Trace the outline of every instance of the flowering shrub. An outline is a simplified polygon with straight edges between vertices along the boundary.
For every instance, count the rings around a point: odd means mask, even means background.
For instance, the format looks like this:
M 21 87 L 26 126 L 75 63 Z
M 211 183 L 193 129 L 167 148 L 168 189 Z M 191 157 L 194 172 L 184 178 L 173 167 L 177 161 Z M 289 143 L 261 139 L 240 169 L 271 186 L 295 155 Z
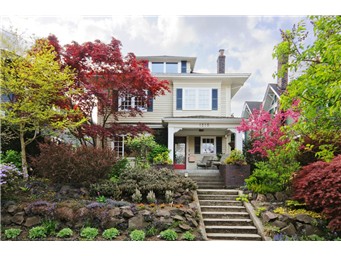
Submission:
M 267 150 L 273 150 L 277 147 L 285 144 L 290 140 L 287 138 L 283 138 L 284 133 L 285 134 L 281 128 L 285 125 L 285 121 L 290 118 L 295 123 L 298 119 L 299 114 L 291 110 L 282 111 L 272 116 L 270 113 L 261 108 L 260 110 L 254 110 L 250 116 L 248 120 L 243 119 L 240 126 L 236 128 L 240 132 L 249 132 L 250 138 L 252 142 L 252 148 L 248 151 L 253 154 L 259 153 L 263 158 L 268 156 Z
M 341 231 L 341 214 L 340 216 L 341 208 L 340 192 L 341 182 L 341 155 L 337 155 L 332 161 L 328 163 L 320 161 L 310 164 L 302 168 L 293 180 L 294 194 L 295 199 L 304 201 L 307 207 L 317 211 L 322 211 L 322 214 L 330 221 L 328 225 L 329 228 L 335 231 Z
M 6 194 L 10 194 L 10 192 L 15 191 L 19 189 L 20 183 L 22 180 L 22 173 L 14 164 L 10 163 L 5 163 L 7 164 L 0 164 L 0 182 L 2 195 Z

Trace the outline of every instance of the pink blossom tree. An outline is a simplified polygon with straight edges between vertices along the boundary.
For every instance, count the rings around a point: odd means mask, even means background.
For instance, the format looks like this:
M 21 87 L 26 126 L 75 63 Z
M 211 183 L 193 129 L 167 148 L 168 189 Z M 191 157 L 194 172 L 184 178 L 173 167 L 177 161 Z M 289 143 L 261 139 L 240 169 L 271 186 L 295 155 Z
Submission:
M 263 109 L 262 105 L 261 108 L 253 111 L 247 120 L 243 119 L 240 126 L 236 128 L 240 132 L 248 132 L 249 139 L 251 140 L 252 148 L 248 151 L 252 154 L 259 154 L 263 158 L 267 158 L 267 150 L 274 150 L 276 147 L 281 146 L 289 142 L 289 138 L 286 134 L 284 127 L 288 125 L 288 120 L 290 120 L 289 122 L 293 123 L 297 122 L 299 114 L 296 112 L 290 109 L 286 111 L 280 111 L 273 115 Z

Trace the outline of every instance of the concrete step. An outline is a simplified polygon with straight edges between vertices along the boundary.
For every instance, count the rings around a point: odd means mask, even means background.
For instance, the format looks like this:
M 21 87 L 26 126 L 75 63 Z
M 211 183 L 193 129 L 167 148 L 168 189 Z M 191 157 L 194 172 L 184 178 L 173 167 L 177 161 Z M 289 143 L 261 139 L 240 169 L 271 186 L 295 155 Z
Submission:
M 243 203 L 239 201 L 233 200 L 213 200 L 207 199 L 209 200 L 203 199 L 199 199 L 199 203 L 201 207 L 208 206 L 243 206 Z
M 225 187 L 225 185 L 224 184 L 218 185 L 202 184 L 199 185 L 198 183 L 198 188 L 203 189 L 224 189 Z
M 217 195 L 213 194 L 207 195 L 201 194 L 199 195 L 198 196 L 199 200 L 234 200 L 239 196 L 237 195 Z
M 230 234 L 224 233 L 206 233 L 208 239 L 217 240 L 234 240 L 253 241 L 261 241 L 262 239 L 260 235 L 256 234 L 242 234 L 234 233 Z
M 223 181 L 221 177 L 219 176 L 215 177 L 211 176 L 213 177 L 188 177 L 197 182 L 214 182 L 219 181 L 219 182 Z
M 204 212 L 245 212 L 246 210 L 244 206 L 223 206 L 218 205 L 214 206 L 201 206 L 201 211 Z
M 249 219 L 249 215 L 246 211 L 244 212 L 202 212 L 202 214 L 203 218 L 212 219 L 216 218 L 217 219 Z
M 219 189 L 201 189 L 201 188 L 197 190 L 198 195 L 206 194 L 207 195 L 238 195 L 238 190 Z
M 205 226 L 252 226 L 253 224 L 251 219 L 225 219 L 209 218 L 205 218 L 203 219 Z
M 205 229 L 206 229 L 206 233 L 238 233 L 257 234 L 257 228 L 253 226 L 206 226 Z

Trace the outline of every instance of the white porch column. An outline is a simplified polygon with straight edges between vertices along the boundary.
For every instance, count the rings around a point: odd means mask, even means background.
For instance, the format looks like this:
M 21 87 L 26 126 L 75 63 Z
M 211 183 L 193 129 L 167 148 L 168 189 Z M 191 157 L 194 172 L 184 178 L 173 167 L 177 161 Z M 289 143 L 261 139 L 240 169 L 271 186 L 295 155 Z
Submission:
M 168 127 L 168 149 L 170 150 L 169 154 L 170 160 L 171 158 L 174 164 L 173 154 L 174 156 L 174 134 L 182 129 L 180 128 Z
M 235 134 L 235 148 L 238 150 L 243 151 L 243 133 L 241 132 L 239 132 L 235 129 L 231 129 L 229 130 Z

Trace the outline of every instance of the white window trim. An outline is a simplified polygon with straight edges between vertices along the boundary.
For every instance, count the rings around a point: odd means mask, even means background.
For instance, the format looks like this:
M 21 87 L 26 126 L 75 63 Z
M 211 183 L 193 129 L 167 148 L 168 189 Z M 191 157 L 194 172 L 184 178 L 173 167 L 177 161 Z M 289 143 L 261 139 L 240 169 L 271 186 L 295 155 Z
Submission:
M 122 137 L 122 141 L 115 141 L 115 140 L 114 138 L 111 142 L 111 148 L 115 150 L 115 143 L 122 143 L 121 147 L 120 145 L 121 150 L 118 150 L 116 151 L 118 159 L 119 158 L 124 157 L 125 145 L 125 138 L 126 136 L 124 135 L 119 136 Z
M 216 153 L 216 137 L 214 136 L 201 136 L 200 146 L 200 150 L 201 154 L 206 154 L 215 155 Z M 205 139 L 213 139 L 214 141 L 214 152 L 212 153 L 207 153 L 203 152 L 203 140 Z
M 213 88 L 194 88 L 188 87 L 186 88 L 182 88 L 183 92 L 182 105 L 183 106 L 182 110 L 189 111 L 187 110 L 191 110 L 193 111 L 198 110 L 211 111 L 212 109 L 212 89 L 215 89 Z M 199 95 L 199 90 L 208 90 L 209 96 L 209 104 L 207 108 L 199 108 L 199 98 L 198 93 Z M 186 95 L 185 91 L 188 90 L 195 90 L 195 107 L 193 108 L 186 108 Z
M 122 109 L 123 98 L 126 98 L 124 97 L 120 97 L 118 102 L 119 104 L 118 109 L 119 107 L 119 111 L 125 112 L 129 112 L 131 110 L 129 109 Z M 136 106 L 136 98 L 138 97 L 132 96 L 131 99 L 131 108 L 135 108 Z M 148 111 L 148 107 L 147 106 L 145 107 L 140 107 L 139 110 L 143 112 L 147 112 Z M 144 92 L 147 94 L 147 91 Z

